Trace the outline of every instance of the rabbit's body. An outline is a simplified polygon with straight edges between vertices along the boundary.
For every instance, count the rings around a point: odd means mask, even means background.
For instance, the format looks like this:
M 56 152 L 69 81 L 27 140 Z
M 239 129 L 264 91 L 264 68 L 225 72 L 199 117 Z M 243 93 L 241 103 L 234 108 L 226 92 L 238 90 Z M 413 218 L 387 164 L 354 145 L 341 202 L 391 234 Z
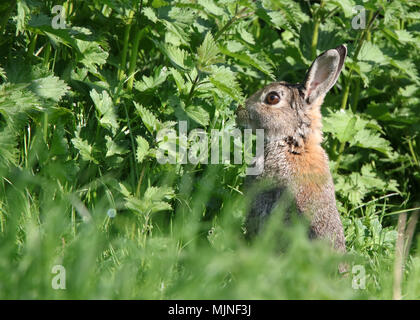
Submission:
M 329 239 L 339 251 L 345 251 L 345 241 L 342 224 L 336 207 L 334 186 L 328 163 L 328 157 L 321 145 L 322 139 L 322 128 L 320 108 L 326 93 L 335 83 L 340 72 L 346 55 L 346 49 L 343 45 L 325 53 L 317 58 L 309 71 L 304 84 L 293 85 L 282 82 L 273 83 L 256 93 L 247 100 L 246 107 L 238 110 L 238 120 L 242 124 L 255 129 L 264 129 L 265 142 L 263 159 L 256 159 L 256 166 L 262 166 L 260 175 L 250 179 L 272 181 L 270 187 L 256 196 L 247 219 L 247 231 L 252 234 L 258 232 L 263 223 L 280 199 L 283 199 L 286 192 L 290 194 L 297 211 L 310 220 L 311 236 Z

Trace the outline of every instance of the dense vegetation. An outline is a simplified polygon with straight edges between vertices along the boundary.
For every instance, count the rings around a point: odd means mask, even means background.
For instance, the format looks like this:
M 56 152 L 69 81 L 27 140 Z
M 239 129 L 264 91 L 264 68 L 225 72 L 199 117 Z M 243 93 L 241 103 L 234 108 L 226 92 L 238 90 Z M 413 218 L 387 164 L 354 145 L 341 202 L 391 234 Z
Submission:
M 416 221 L 420 198 L 420 77 L 420 5 L 417 1 L 355 0 L 301 1 L 201 0 L 69 0 L 65 1 L 15 0 L 0 3 L 0 298 L 147 298 L 262 298 L 271 299 L 294 298 L 397 298 L 401 289 L 403 298 L 420 298 L 420 257 L 417 251 Z M 308 241 L 304 226 L 296 225 L 285 228 L 274 218 L 265 233 L 253 242 L 245 241 L 242 228 L 247 202 L 243 186 L 246 165 L 160 164 L 156 158 L 157 147 L 170 141 L 155 138 L 161 128 L 177 128 L 180 120 L 188 121 L 188 130 L 199 128 L 229 132 L 235 128 L 235 109 L 246 97 L 273 80 L 302 81 L 305 71 L 317 54 L 343 43 L 347 44 L 349 53 L 344 70 L 335 87 L 327 96 L 323 107 L 325 142 L 336 186 L 337 202 L 345 228 L 348 256 L 341 258 L 320 241 Z M 367 287 L 355 290 L 353 268 L 345 278 L 337 274 L 337 262 L 342 260 L 365 269 Z M 56 265 L 62 265 L 66 272 L 66 290 L 52 289 Z M 365 28 L 355 30 L 351 25 L 358 11 L 352 8 L 361 4 L 365 10 Z M 54 5 L 63 5 L 64 27 L 57 11 L 53 11 Z M 53 21 L 63 28 L 53 28 Z

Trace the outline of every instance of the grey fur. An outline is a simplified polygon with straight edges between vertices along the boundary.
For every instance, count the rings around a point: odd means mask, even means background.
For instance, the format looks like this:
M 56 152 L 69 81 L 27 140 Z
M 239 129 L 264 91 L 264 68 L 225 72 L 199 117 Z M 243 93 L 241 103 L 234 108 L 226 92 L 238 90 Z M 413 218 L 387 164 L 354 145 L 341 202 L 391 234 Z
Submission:
M 347 52 L 347 48 L 343 45 L 333 49 L 329 50 L 320 55 L 313 63 L 308 71 L 303 84 L 290 84 L 282 82 L 275 82 L 258 91 L 247 100 L 244 108 L 239 108 L 237 114 L 238 124 L 255 129 L 264 129 L 265 136 L 264 167 L 261 176 L 250 177 L 248 183 L 254 183 L 261 180 L 270 181 L 270 187 L 258 193 L 253 200 L 246 222 L 247 232 L 252 235 L 258 232 L 271 212 L 286 191 L 290 193 L 299 214 L 308 219 L 310 223 L 310 233 L 311 237 L 328 239 L 336 249 L 342 252 L 346 251 L 343 227 L 336 205 L 334 185 L 328 166 L 328 157 L 320 144 L 322 140 L 321 118 L 320 107 L 326 94 L 336 82 L 343 66 Z M 268 93 L 275 91 L 279 95 L 280 101 L 275 105 L 269 105 L 265 100 Z M 256 163 L 263 163 L 257 159 Z

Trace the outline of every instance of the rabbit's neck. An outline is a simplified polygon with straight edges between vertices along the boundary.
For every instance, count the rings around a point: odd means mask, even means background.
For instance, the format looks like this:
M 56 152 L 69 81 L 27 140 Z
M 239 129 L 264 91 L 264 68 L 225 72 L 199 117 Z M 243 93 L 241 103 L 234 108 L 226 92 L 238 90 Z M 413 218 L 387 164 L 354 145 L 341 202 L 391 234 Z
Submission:
M 326 195 L 325 192 L 334 189 L 331 175 L 328 165 L 328 159 L 326 154 L 322 147 L 318 144 L 309 144 L 303 147 L 300 153 L 295 153 L 291 152 L 289 146 L 282 140 L 266 142 L 265 148 L 264 169 L 261 178 L 271 180 L 280 187 L 286 187 L 294 194 L 297 206 L 300 211 L 310 215 L 321 207 L 328 206 L 335 207 L 335 202 L 334 191 Z
M 309 126 L 306 122 L 302 122 L 302 125 L 293 136 L 276 136 L 272 137 L 268 136 L 265 141 L 264 170 L 263 175 L 274 176 L 272 177 L 280 176 L 288 180 L 299 181 L 305 182 L 307 180 L 311 181 L 317 177 L 330 176 L 328 164 L 328 158 L 325 152 L 321 146 L 322 139 L 322 127 L 320 107 L 323 101 L 323 97 L 319 97 L 311 106 L 305 114 L 306 118 L 310 119 Z
M 264 167 L 262 176 L 275 179 L 294 187 L 300 189 L 302 185 L 321 186 L 330 179 L 331 175 L 329 169 L 327 156 L 320 144 L 320 140 L 319 136 L 314 134 L 310 136 L 300 145 L 295 148 L 291 148 L 290 143 L 290 137 L 283 137 L 280 139 L 273 139 L 266 141 L 264 151 Z

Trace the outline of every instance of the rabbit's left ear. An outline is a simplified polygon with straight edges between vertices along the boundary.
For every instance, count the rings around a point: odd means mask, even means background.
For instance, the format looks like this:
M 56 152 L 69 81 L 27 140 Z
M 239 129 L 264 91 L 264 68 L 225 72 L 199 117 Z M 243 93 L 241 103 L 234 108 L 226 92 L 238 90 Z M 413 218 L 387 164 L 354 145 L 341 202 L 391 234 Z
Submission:
M 305 96 L 305 100 L 310 104 L 321 96 L 325 96 L 328 91 L 334 86 L 342 69 L 347 53 L 347 49 L 345 45 L 341 45 L 336 48 L 328 50 L 317 57 L 309 69 L 304 82 Z

